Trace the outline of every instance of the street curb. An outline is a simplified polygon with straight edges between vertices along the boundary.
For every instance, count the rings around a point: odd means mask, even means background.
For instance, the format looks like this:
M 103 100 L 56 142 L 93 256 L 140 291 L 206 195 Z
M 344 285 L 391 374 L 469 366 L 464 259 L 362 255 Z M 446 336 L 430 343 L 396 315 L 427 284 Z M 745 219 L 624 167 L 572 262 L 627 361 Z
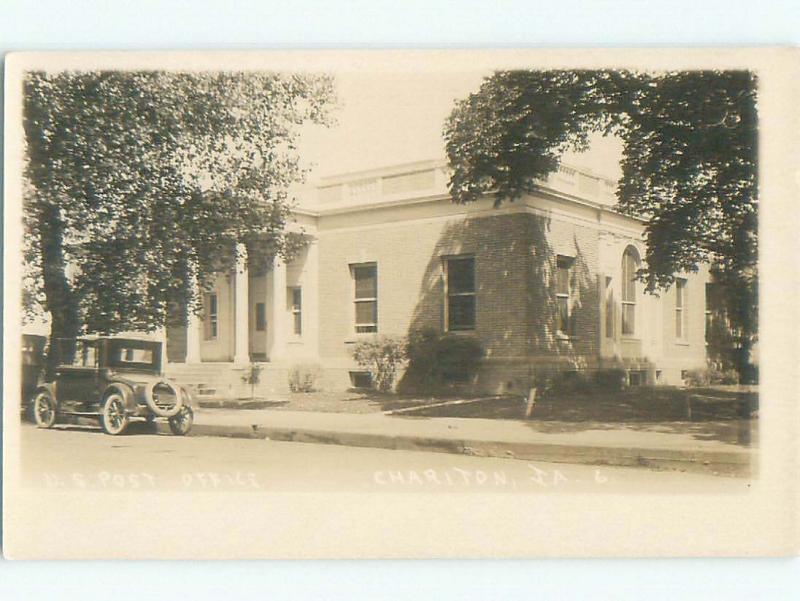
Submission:
M 630 448 L 590 445 L 570 445 L 534 442 L 511 442 L 411 436 L 394 436 L 381 434 L 264 426 L 260 425 L 224 425 L 195 423 L 190 436 L 242 438 L 318 444 L 328 444 L 382 449 L 447 453 L 473 456 L 564 463 L 674 470 L 744 476 L 753 475 L 756 461 L 754 450 L 720 451 L 694 449 L 682 450 L 659 448 Z

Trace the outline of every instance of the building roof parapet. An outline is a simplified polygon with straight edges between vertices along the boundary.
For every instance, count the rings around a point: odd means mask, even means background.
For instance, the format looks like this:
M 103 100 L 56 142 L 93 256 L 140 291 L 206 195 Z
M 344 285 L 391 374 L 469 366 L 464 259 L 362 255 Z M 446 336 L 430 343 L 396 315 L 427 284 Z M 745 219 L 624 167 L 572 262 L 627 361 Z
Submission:
M 414 162 L 320 178 L 300 203 L 297 213 L 318 216 L 381 208 L 391 206 L 429 202 L 449 199 L 448 185 L 449 177 L 449 168 L 446 161 L 437 159 Z M 568 164 L 563 164 L 545 180 L 539 182 L 542 193 L 611 213 L 619 213 L 613 208 L 616 201 L 616 181 Z

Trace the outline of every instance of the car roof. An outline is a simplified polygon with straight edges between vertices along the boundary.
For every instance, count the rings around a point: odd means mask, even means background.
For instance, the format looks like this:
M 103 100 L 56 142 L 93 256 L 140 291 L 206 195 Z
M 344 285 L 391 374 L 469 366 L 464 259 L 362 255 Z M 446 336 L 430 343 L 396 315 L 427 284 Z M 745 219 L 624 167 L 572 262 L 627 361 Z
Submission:
M 160 341 L 145 337 L 134 337 L 128 336 L 124 337 L 112 336 L 90 335 L 85 335 L 72 338 L 68 337 L 62 338 L 58 338 L 58 340 L 76 340 L 89 342 L 93 342 L 101 340 L 142 343 L 143 342 L 158 343 Z

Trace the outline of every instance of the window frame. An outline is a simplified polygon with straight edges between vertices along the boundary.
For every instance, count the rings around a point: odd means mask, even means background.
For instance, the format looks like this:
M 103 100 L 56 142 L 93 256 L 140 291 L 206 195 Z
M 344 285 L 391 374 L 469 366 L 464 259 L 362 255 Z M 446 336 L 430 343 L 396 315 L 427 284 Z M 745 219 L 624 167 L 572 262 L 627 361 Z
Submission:
M 254 331 L 259 332 L 266 332 L 267 327 L 266 310 L 266 302 L 256 302 L 254 305 Z
M 378 297 L 379 299 L 378 267 L 377 262 L 371 261 L 366 262 L 352 263 L 349 265 L 351 277 L 353 306 L 352 313 L 352 331 L 357 335 L 368 335 L 377 334 L 379 330 Z M 374 269 L 374 276 L 375 288 L 373 297 L 358 297 L 358 283 L 357 272 L 362 269 L 370 269 Z M 361 324 L 358 320 L 358 304 L 374 304 L 374 313 L 375 321 L 372 323 L 362 322 Z M 359 328 L 371 328 L 373 329 L 359 331 Z
M 575 258 L 567 255 L 556 255 L 556 289 L 555 293 L 557 314 L 557 322 L 556 333 L 562 337 L 572 337 L 574 334 L 574 322 L 571 303 L 572 277 L 572 269 L 574 265 Z M 559 277 L 562 270 L 566 270 L 566 292 L 559 291 L 559 287 L 560 281 Z M 563 324 L 562 321 L 563 317 L 561 307 L 562 302 L 566 302 L 566 328 L 562 329 Z
M 687 338 L 686 294 L 687 278 L 676 278 L 675 283 L 675 338 L 679 341 L 685 341 Z
M 628 246 L 623 253 L 622 264 L 622 292 L 620 304 L 621 304 L 621 335 L 626 338 L 635 338 L 637 334 L 636 306 L 638 293 L 637 288 L 637 283 L 635 275 L 638 270 L 640 263 L 640 256 L 637 250 L 633 246 Z M 631 258 L 634 270 L 633 274 L 628 274 L 626 265 L 628 257 Z M 632 298 L 628 298 L 628 285 L 632 283 Z M 630 319 L 626 319 L 626 311 L 630 309 Z M 626 325 L 630 325 L 630 330 L 626 332 Z
M 287 286 L 287 308 L 291 316 L 291 329 L 292 335 L 296 338 L 302 338 L 303 333 L 302 286 L 297 285 L 293 286 Z M 295 295 L 299 296 L 299 302 L 295 302 L 298 300 Z
M 444 316 L 444 331 L 457 333 L 460 332 L 474 332 L 477 328 L 477 264 L 475 255 L 471 254 L 460 254 L 458 255 L 450 255 L 442 257 L 443 280 Z M 450 262 L 456 261 L 472 261 L 472 290 L 469 292 L 450 292 Z M 453 328 L 450 324 L 450 298 L 467 298 L 471 296 L 473 300 L 472 309 L 472 321 L 471 325 Z
M 213 341 L 218 340 L 219 334 L 219 296 L 217 290 L 209 292 L 206 292 L 204 298 L 204 341 Z
M 613 276 L 605 276 L 604 283 L 604 320 L 605 338 L 610 339 L 616 338 L 616 325 L 614 299 L 613 282 Z
M 704 340 L 707 347 L 709 344 L 709 335 L 713 327 L 713 321 L 714 317 L 712 307 L 712 296 L 714 293 L 714 282 L 706 282 L 704 288 L 705 299 L 704 312 Z

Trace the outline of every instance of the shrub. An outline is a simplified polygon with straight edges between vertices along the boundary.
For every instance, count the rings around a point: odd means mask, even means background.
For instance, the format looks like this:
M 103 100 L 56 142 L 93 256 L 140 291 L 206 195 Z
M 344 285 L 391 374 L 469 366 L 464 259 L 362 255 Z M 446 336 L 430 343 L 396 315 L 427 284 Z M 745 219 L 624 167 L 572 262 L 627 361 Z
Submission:
M 684 383 L 688 386 L 696 387 L 703 386 L 707 386 L 709 383 L 709 370 L 704 368 L 705 369 L 700 369 L 688 370 L 684 378 Z
M 565 394 L 584 393 L 589 391 L 592 387 L 592 383 L 589 377 L 586 373 L 575 370 L 559 371 L 551 377 L 547 391 L 548 393 L 557 394 Z
M 445 384 L 469 382 L 475 375 L 483 355 L 483 349 L 478 340 L 473 336 L 450 334 L 446 334 L 437 341 L 436 347 L 435 368 L 439 379 Z
M 254 397 L 254 387 L 260 383 L 260 378 L 263 367 L 257 363 L 251 363 L 246 367 L 241 379 L 245 383 L 250 385 L 251 396 L 250 394 L 251 401 Z
M 715 371 L 710 374 L 710 380 L 712 384 L 734 385 L 739 383 L 739 376 L 736 370 L 728 369 L 727 370 Z
M 402 386 L 409 391 L 426 392 L 436 392 L 449 385 L 468 383 L 473 379 L 484 353 L 479 341 L 474 336 L 448 333 L 443 334 L 432 328 L 427 328 L 410 332 L 406 352 L 410 362 Z
M 382 392 L 388 392 L 393 389 L 397 368 L 406 359 L 406 342 L 402 339 L 383 336 L 360 341 L 355 346 L 353 353 L 355 361 L 361 366 L 369 370 L 373 387 Z
M 625 370 L 620 368 L 609 368 L 607 369 L 600 369 L 595 372 L 593 378 L 596 389 L 600 391 L 609 392 L 621 391 L 626 387 L 627 381 L 627 375 Z
M 723 370 L 713 366 L 704 369 L 688 370 L 685 381 L 688 386 L 728 385 L 734 385 L 739 383 L 739 375 L 735 370 L 731 369 Z
M 321 372 L 319 365 L 315 364 L 299 364 L 292 367 L 289 372 L 289 387 L 292 392 L 313 392 L 316 388 L 316 384 Z

